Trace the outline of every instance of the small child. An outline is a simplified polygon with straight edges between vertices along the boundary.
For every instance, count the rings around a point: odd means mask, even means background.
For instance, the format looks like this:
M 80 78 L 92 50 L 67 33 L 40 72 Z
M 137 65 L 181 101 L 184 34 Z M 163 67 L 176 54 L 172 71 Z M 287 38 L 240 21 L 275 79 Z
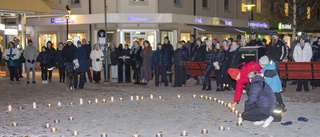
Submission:
M 166 52 L 162 48 L 162 47 L 161 43 L 158 43 L 157 46 L 158 47 L 156 51 L 152 54 L 152 68 L 154 68 L 155 82 L 155 86 L 158 87 L 159 85 L 159 80 L 160 70 L 161 72 L 161 77 L 166 87 L 167 85 L 168 87 L 167 73 L 165 72 L 167 72 L 166 68 L 168 64 L 168 60 Z
M 50 52 L 49 54 L 46 50 L 46 47 L 44 46 L 43 45 L 41 53 L 39 53 L 39 54 L 37 58 L 37 59 L 40 63 L 41 70 L 42 74 L 41 72 L 42 82 L 43 84 L 47 84 L 48 83 L 47 78 L 48 65 L 50 65 L 50 61 L 51 59 Z

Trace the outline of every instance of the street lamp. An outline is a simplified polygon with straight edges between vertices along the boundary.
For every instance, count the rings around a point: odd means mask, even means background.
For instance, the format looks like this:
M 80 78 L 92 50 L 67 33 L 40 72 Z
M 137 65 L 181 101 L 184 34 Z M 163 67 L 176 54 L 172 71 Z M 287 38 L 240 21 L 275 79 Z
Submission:
M 66 6 L 66 10 L 67 8 L 68 13 L 69 14 L 65 15 L 66 21 L 67 27 L 66 25 L 67 29 L 67 41 L 68 39 L 68 29 L 69 31 L 68 27 L 69 17 L 70 19 L 69 15 L 71 14 L 71 10 L 67 4 Z
M 251 32 L 250 31 L 250 22 L 251 18 L 252 14 L 251 16 L 252 7 L 256 6 L 253 4 L 245 4 L 245 8 L 246 7 L 248 12 L 249 12 L 248 16 L 249 24 L 248 23 L 249 31 L 249 36 Z

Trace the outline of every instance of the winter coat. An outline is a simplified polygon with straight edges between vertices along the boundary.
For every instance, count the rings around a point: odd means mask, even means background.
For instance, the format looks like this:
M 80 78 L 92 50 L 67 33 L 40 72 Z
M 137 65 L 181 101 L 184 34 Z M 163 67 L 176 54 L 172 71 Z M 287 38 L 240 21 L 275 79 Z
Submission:
M 52 46 L 49 50 L 49 48 L 46 48 L 46 50 L 50 55 L 51 56 L 50 59 L 51 59 L 50 62 L 47 67 L 50 68 L 51 68 L 56 65 L 55 62 L 56 51 L 55 50 Z
M 286 55 L 285 50 L 286 50 L 285 47 L 284 43 L 282 41 L 278 40 L 276 44 L 273 46 L 272 47 L 272 43 L 271 41 L 267 47 L 267 55 L 270 61 L 271 60 L 272 60 L 276 62 L 281 62 L 285 57 L 285 53 Z
M 234 102 L 238 102 L 240 101 L 243 89 L 243 86 L 247 83 L 249 83 L 248 76 L 249 72 L 251 71 L 255 71 L 259 73 L 260 73 L 262 68 L 260 67 L 259 62 L 252 62 L 254 61 L 247 63 L 242 63 L 243 65 L 242 69 L 240 71 L 240 79 L 236 81 L 236 87 L 234 95 Z
M 182 61 L 187 61 L 188 58 L 186 53 L 184 49 L 180 48 L 178 49 L 176 49 L 174 53 L 173 62 L 173 63 L 177 65 L 180 64 L 181 64 Z
M 204 46 L 198 46 L 194 47 L 194 51 L 193 49 L 194 55 L 192 61 L 195 62 L 205 62 L 205 56 L 204 56 L 206 53 L 206 47 Z
M 128 50 L 124 49 L 120 52 L 120 56 L 130 56 L 128 57 L 132 56 L 130 54 L 130 49 L 126 49 Z M 127 65 L 131 64 L 131 63 L 130 59 L 126 59 L 125 62 L 125 64 L 129 64 Z M 123 64 L 123 60 L 120 60 L 121 64 Z
M 226 51 L 225 52 L 226 55 L 224 56 L 226 56 L 225 63 L 226 66 L 224 67 L 229 68 L 237 68 L 239 65 L 239 57 L 238 52 L 240 48 L 241 47 L 237 46 L 231 49 L 231 45 L 230 48 Z
M 295 62 L 310 62 L 312 57 L 312 48 L 308 42 L 306 42 L 303 48 L 301 47 L 300 43 L 299 43 L 295 46 L 293 54 L 293 59 L 294 57 Z
M 84 46 L 80 46 L 82 47 L 78 47 L 74 55 L 74 59 L 77 59 L 79 64 L 79 67 L 75 69 L 75 72 L 86 72 L 87 68 L 86 60 L 86 56 L 87 52 Z
M 138 68 L 140 68 L 142 63 L 142 59 L 140 55 L 142 50 L 142 47 L 140 46 L 137 48 L 132 47 L 130 53 L 131 51 L 131 64 L 133 69 Z
M 212 64 L 214 61 L 214 53 L 213 49 L 208 49 L 207 51 L 206 49 L 205 59 L 205 63 L 208 64 Z
M 319 62 L 320 60 L 319 56 L 320 58 L 319 47 L 318 45 L 312 45 L 312 49 L 313 55 L 311 61 L 312 62 Z
M 8 48 L 10 49 L 6 49 L 3 54 L 3 58 L 7 61 L 7 67 L 15 67 L 19 66 L 20 51 L 16 48 Z M 11 59 L 11 60 L 9 59 L 10 57 Z M 11 54 L 10 52 L 11 50 Z
M 274 93 L 278 93 L 280 92 L 282 88 L 281 81 L 279 77 L 278 72 L 277 72 L 275 63 L 269 63 L 260 71 L 263 75 L 264 74 L 265 81 L 271 88 Z
M 220 64 L 218 64 L 220 68 L 221 71 L 222 69 L 222 72 L 225 68 L 225 51 L 224 50 L 218 51 L 220 50 L 216 50 L 216 53 L 213 49 L 214 54 L 213 55 L 213 62 L 217 62 Z
M 45 51 L 46 52 L 40 52 L 37 58 L 37 61 L 39 61 L 41 66 L 47 67 L 51 65 L 50 64 L 51 56 L 49 52 Z
M 62 51 L 62 55 L 66 63 L 67 62 L 73 62 L 75 53 L 77 49 L 77 47 L 75 45 L 71 44 L 70 47 L 67 43 L 66 47 L 65 45 Z
M 196 44 L 195 41 L 192 43 L 189 41 L 188 41 L 185 46 L 188 50 L 189 52 L 190 53 L 186 55 L 189 57 L 193 57 L 193 48 L 194 48 Z
M 118 49 L 119 48 L 115 48 L 114 52 L 113 50 L 112 52 L 111 48 L 108 49 L 110 52 L 109 56 L 111 60 L 111 65 L 118 65 L 119 63 L 119 57 L 120 53 Z
M 84 46 L 87 52 L 87 55 L 86 58 L 88 62 L 90 60 L 90 56 L 92 49 L 90 44 L 84 44 L 81 46 Z
M 26 47 L 25 47 L 23 55 L 25 59 L 26 68 L 35 68 L 36 66 L 37 55 L 37 51 L 36 47 L 32 46 L 28 46 Z M 29 60 L 30 62 L 27 61 Z
M 248 43 L 247 44 L 246 46 L 263 46 L 263 44 L 262 44 L 260 39 L 254 39 L 256 40 L 252 40 Z
M 174 54 L 174 50 L 172 45 L 171 45 L 169 41 L 168 44 L 164 44 L 162 45 L 162 49 L 166 52 L 167 56 L 168 60 L 167 58 L 168 62 L 167 66 L 172 66 L 172 62 Z
M 106 47 L 108 48 L 104 48 L 104 50 L 102 50 L 105 58 L 106 55 L 107 57 L 107 61 L 109 66 L 111 64 L 111 60 L 110 55 L 111 55 L 110 48 Z M 103 63 L 104 66 L 106 62 L 105 60 L 101 63 Z
M 150 45 L 146 51 L 145 50 L 146 46 L 141 52 L 140 55 L 142 59 L 141 71 L 143 70 L 145 71 L 147 75 L 145 75 L 145 80 L 151 80 L 152 78 L 151 66 L 152 60 L 152 52 L 153 54 L 152 48 Z M 141 73 L 142 75 L 142 72 Z
M 259 94 L 259 93 L 263 87 L 264 78 L 263 78 L 260 76 L 255 76 L 252 80 L 250 88 L 250 90 L 248 93 L 248 98 L 245 103 L 245 107 L 246 106 L 254 104 L 257 104 L 257 106 L 261 112 L 265 114 L 270 116 L 273 112 L 273 111 L 276 106 L 276 99 L 274 94 L 272 91 L 272 90 L 268 84 L 265 84 L 264 90 L 262 91 L 261 96 L 258 102 L 257 102 Z
M 64 60 L 62 55 L 63 53 L 63 49 L 61 50 L 57 49 L 56 54 L 55 60 L 56 64 L 56 67 L 61 68 L 61 67 L 65 67 L 65 60 Z
M 95 71 L 101 71 L 103 59 L 104 59 L 104 55 L 102 51 L 102 50 L 99 49 L 98 51 L 96 50 L 92 50 L 90 54 L 90 57 L 92 61 L 92 70 Z
M 158 48 L 157 50 L 153 52 L 152 57 L 152 67 L 157 66 L 166 66 L 164 65 L 168 66 L 168 57 L 166 51 L 164 49 L 160 49 Z

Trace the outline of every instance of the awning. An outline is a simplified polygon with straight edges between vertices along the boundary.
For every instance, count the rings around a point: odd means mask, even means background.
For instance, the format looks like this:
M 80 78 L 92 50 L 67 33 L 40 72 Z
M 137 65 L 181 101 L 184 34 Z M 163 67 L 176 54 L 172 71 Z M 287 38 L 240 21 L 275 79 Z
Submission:
M 249 33 L 249 29 L 247 28 L 236 28 L 230 27 L 214 26 L 206 26 L 194 25 L 193 27 L 201 31 L 206 31 L 221 32 L 238 33 Z M 256 32 L 258 34 L 269 34 L 272 33 L 268 30 L 262 29 L 250 29 L 250 32 Z
M 1 0 L 0 9 L 0 13 L 4 13 L 4 14 L 8 13 L 9 14 L 22 14 L 20 13 L 29 14 L 68 14 L 67 10 L 60 4 L 56 2 L 49 0 Z

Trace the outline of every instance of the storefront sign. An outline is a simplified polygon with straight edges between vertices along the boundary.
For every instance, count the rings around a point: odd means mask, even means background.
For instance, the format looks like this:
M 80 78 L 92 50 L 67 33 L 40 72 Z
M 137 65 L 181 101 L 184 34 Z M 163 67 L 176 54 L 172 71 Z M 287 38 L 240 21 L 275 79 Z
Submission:
M 281 21 L 278 25 L 278 29 L 280 30 L 285 29 L 290 29 L 288 30 L 292 29 L 292 24 L 282 24 Z
M 66 23 L 67 21 L 67 19 L 63 17 L 58 17 L 60 18 L 51 18 L 51 23 Z M 69 18 L 68 23 L 73 23 L 73 20 L 70 20 Z
M 199 18 L 195 17 L 195 23 L 203 23 L 203 18 Z
M 223 25 L 232 26 L 232 21 L 228 20 L 225 20 L 214 17 L 213 20 L 213 25 Z
M 152 18 L 144 18 L 146 17 L 143 18 L 139 17 L 135 17 L 132 15 L 128 15 L 127 18 L 128 21 L 153 21 L 156 19 Z
M 257 28 L 255 27 L 260 28 L 268 28 L 268 24 L 264 23 L 256 22 L 250 22 L 250 27 Z
M 3 30 L 1 31 L 5 30 L 5 25 L 4 24 L 0 24 L 0 30 Z
M 18 35 L 18 30 L 16 29 L 5 29 L 4 32 L 5 35 Z

